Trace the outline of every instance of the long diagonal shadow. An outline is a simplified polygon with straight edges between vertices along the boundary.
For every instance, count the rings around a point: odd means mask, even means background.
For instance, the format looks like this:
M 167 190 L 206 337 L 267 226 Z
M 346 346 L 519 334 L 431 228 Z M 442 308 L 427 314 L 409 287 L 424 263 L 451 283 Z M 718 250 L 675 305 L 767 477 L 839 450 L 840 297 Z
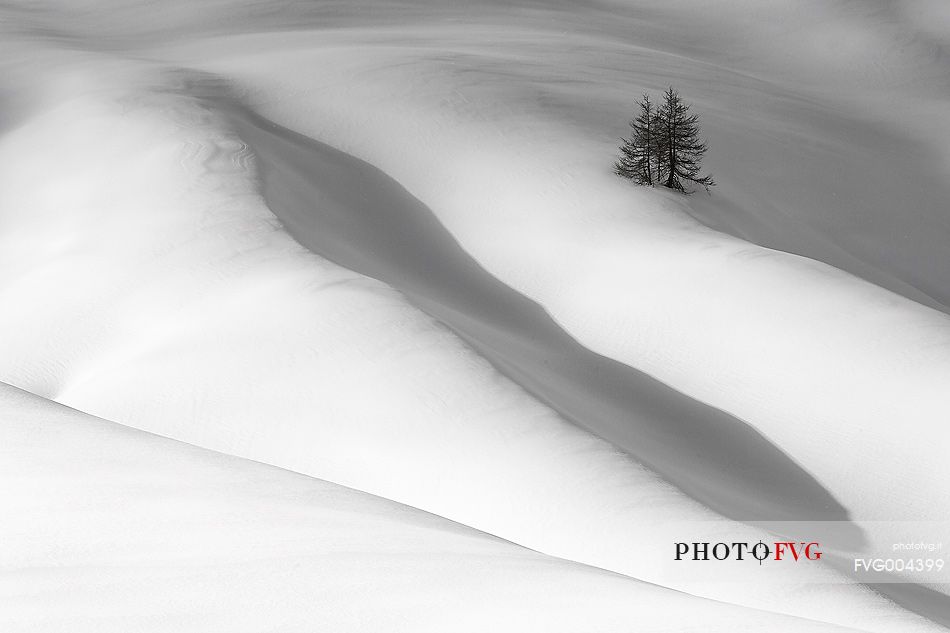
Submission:
M 385 282 L 403 293 L 417 306 L 454 331 L 500 371 L 574 423 L 613 443 L 698 501 L 728 517 L 740 520 L 810 520 L 849 521 L 848 512 L 819 482 L 748 424 L 722 411 L 692 399 L 640 371 L 590 351 L 567 334 L 542 307 L 489 274 L 458 243 L 425 205 L 384 172 L 339 150 L 279 126 L 229 101 L 221 105 L 238 133 L 256 155 L 264 199 L 294 238 L 307 248 L 347 268 Z M 853 523 L 847 546 L 855 547 L 864 541 L 862 531 Z

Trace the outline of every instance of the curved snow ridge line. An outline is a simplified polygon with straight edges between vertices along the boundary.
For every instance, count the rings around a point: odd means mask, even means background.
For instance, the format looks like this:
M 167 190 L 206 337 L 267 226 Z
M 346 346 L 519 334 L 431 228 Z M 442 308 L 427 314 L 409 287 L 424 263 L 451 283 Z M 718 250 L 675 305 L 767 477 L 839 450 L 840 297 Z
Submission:
M 381 281 L 403 292 L 417 306 L 450 328 L 503 373 L 570 420 L 613 443 L 705 505 L 735 520 L 814 520 L 847 521 L 849 513 L 814 478 L 748 424 L 724 412 L 694 400 L 646 374 L 589 350 L 564 331 L 541 306 L 492 276 L 460 246 L 427 208 L 382 171 L 341 151 L 277 125 L 230 100 L 217 99 L 240 136 L 255 152 L 265 203 L 299 242 L 334 263 Z M 860 545 L 860 529 L 851 532 L 849 545 Z
M 754 626 L 773 630 L 833 633 L 857 630 L 700 598 L 579 563 L 548 556 L 426 512 L 333 483 L 186 444 L 103 420 L 0 383 L 0 444 L 5 446 L 0 497 L 8 517 L 1 523 L 2 561 L 0 628 L 6 631 L 55 631 L 67 620 L 72 631 L 168 631 L 169 621 L 152 617 L 159 605 L 178 630 L 228 631 L 260 627 L 312 632 L 314 627 L 337 631 L 474 631 L 491 630 L 600 631 L 644 630 L 685 631 L 700 617 L 706 630 L 726 633 Z

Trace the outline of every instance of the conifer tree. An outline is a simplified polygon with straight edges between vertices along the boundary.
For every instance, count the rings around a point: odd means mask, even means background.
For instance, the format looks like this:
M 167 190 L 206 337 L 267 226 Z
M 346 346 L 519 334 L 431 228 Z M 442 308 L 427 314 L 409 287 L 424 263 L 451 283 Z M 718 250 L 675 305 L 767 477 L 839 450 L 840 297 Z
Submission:
M 659 127 L 661 123 L 658 116 L 658 111 L 652 103 L 648 94 L 644 94 L 642 100 L 638 102 L 640 113 L 636 118 L 630 121 L 631 134 L 629 139 L 623 139 L 620 148 L 621 155 L 615 164 L 614 171 L 620 176 L 632 179 L 638 184 L 652 186 L 661 180 L 665 154 L 660 143 Z
M 671 87 L 664 93 L 664 104 L 658 110 L 660 146 L 665 156 L 666 179 L 665 186 L 687 193 L 682 181 L 689 181 L 702 186 L 707 190 L 716 184 L 710 175 L 700 176 L 701 160 L 707 149 L 706 143 L 699 135 L 698 115 L 689 113 L 690 105 L 685 103 L 676 91 Z

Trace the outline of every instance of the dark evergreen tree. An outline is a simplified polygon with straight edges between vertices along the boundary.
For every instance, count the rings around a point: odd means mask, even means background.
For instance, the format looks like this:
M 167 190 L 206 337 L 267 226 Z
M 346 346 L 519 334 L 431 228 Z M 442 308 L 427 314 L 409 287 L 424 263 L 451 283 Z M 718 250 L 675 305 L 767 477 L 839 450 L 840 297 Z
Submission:
M 664 146 L 661 145 L 661 137 L 659 133 L 661 122 L 658 111 L 652 103 L 648 94 L 644 94 L 642 100 L 638 102 L 640 113 L 636 118 L 630 121 L 631 133 L 629 139 L 623 139 L 620 148 L 621 155 L 615 164 L 614 171 L 620 176 L 632 179 L 638 184 L 651 186 L 661 181 L 665 157 Z
M 682 181 L 689 181 L 702 186 L 707 190 L 716 184 L 710 175 L 700 176 L 701 160 L 707 149 L 705 141 L 700 138 L 698 115 L 689 113 L 690 105 L 685 103 L 671 86 L 664 94 L 664 104 L 659 109 L 659 143 L 665 156 L 666 186 L 687 193 Z

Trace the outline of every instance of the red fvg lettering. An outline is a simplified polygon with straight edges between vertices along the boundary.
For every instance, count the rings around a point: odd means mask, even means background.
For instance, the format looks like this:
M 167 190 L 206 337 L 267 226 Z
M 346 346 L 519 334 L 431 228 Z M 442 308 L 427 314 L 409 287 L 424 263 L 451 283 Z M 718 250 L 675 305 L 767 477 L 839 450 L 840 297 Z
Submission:
M 813 547 L 817 548 L 819 543 L 813 542 L 774 542 L 775 560 L 781 560 L 785 554 L 790 553 L 796 563 L 802 555 L 808 560 L 817 560 L 821 558 L 822 553 L 819 551 L 812 551 Z

